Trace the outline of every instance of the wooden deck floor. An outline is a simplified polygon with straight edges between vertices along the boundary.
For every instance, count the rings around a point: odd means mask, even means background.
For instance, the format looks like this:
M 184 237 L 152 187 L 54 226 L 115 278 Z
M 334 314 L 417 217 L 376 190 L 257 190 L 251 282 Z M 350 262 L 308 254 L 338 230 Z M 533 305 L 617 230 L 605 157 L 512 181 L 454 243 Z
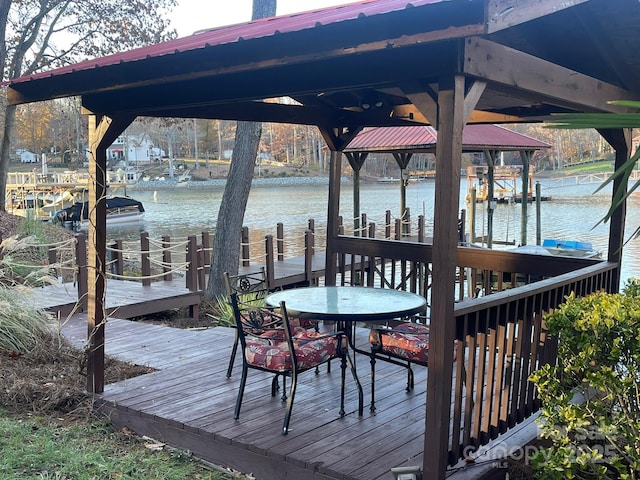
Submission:
M 284 411 L 284 401 L 270 396 L 270 375 L 250 371 L 240 418 L 237 422 L 232 417 L 240 374 L 239 359 L 230 380 L 225 376 L 234 330 L 222 327 L 200 330 L 186 330 L 110 318 L 106 327 L 106 353 L 110 356 L 156 368 L 156 372 L 107 386 L 102 397 L 102 409 L 117 426 L 127 426 L 139 433 L 192 452 L 196 456 L 267 480 L 306 479 L 374 480 L 391 478 L 390 468 L 402 465 L 422 465 L 425 404 L 426 368 L 416 368 L 416 387 L 413 393 L 405 393 L 405 371 L 384 361 L 377 364 L 377 412 L 373 415 L 368 408 L 370 381 L 368 357 L 357 357 L 359 376 L 365 390 L 365 412 L 363 418 L 357 415 L 357 390 L 351 377 L 347 375 L 346 416 L 339 417 L 340 367 L 335 361 L 329 374 L 324 368 L 316 376 L 312 371 L 301 375 L 294 405 L 290 432 L 286 437 L 280 434 Z M 63 326 L 63 334 L 78 346 L 83 345 L 86 337 L 85 317 L 81 314 L 70 318 Z
M 379 361 L 376 367 L 376 413 L 370 412 L 370 367 L 368 357 L 360 355 L 356 358 L 359 377 L 365 393 L 365 415 L 358 417 L 358 396 L 354 381 L 347 371 L 345 417 L 339 417 L 340 368 L 336 360 L 330 373 L 323 367 L 318 375 L 311 371 L 301 375 L 295 400 L 289 434 L 282 437 L 281 430 L 285 406 L 279 397 L 270 397 L 270 375 L 250 370 L 240 420 L 233 420 L 233 414 L 240 374 L 239 356 L 231 378 L 225 376 L 234 335 L 233 329 L 222 327 L 187 330 L 109 317 L 106 327 L 106 354 L 111 357 L 155 368 L 153 373 L 105 386 L 105 392 L 96 399 L 99 407 L 117 427 L 126 427 L 180 449 L 188 450 L 199 458 L 246 473 L 252 473 L 259 480 L 392 480 L 391 468 L 401 466 L 421 466 L 424 447 L 424 430 L 427 368 L 415 367 L 415 391 L 406 393 L 406 371 L 398 366 Z M 449 480 L 478 480 L 490 471 L 495 461 L 532 440 L 537 432 L 534 416 L 478 451 L 475 463 L 461 462 L 446 475 Z M 60 331 L 78 348 L 86 345 L 86 314 L 77 314 L 65 320 Z M 368 329 L 359 329 L 356 337 L 361 348 L 366 348 Z

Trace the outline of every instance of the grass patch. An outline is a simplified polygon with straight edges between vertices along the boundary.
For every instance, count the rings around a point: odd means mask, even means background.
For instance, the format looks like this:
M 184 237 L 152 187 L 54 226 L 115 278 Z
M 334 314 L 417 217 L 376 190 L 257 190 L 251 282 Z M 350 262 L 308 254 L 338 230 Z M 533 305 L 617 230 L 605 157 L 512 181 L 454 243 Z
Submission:
M 563 168 L 562 172 L 568 175 L 588 174 L 592 174 L 606 172 L 613 172 L 612 162 L 608 161 L 600 161 L 598 162 L 586 163 Z
M 66 480 L 115 479 L 177 480 L 190 479 L 224 480 L 236 478 L 231 474 L 211 470 L 204 465 L 194 461 L 189 453 L 165 448 L 162 444 L 122 432 L 114 431 L 105 420 L 96 420 L 86 423 L 75 423 L 53 422 L 45 417 L 8 416 L 0 410 L 0 454 L 3 460 L 0 466 L 0 478 L 6 479 L 13 478 L 41 480 L 46 479 Z

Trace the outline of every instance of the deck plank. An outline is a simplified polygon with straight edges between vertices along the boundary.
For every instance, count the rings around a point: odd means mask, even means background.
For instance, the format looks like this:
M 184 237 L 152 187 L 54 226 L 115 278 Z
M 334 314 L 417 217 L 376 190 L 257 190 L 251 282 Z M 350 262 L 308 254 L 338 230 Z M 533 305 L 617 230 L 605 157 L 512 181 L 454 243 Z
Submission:
M 106 353 L 158 369 L 152 373 L 105 386 L 105 392 L 97 398 L 99 407 L 117 427 L 126 426 L 139 433 L 192 452 L 196 456 L 211 462 L 253 474 L 260 480 L 291 478 L 306 480 L 381 480 L 390 478 L 391 467 L 422 464 L 427 368 L 415 367 L 415 390 L 406 393 L 406 371 L 401 367 L 384 362 L 376 363 L 376 412 L 369 411 L 370 389 L 370 368 L 368 356 L 357 356 L 358 373 L 365 393 L 365 409 L 362 418 L 357 415 L 357 392 L 351 374 L 347 371 L 345 400 L 346 416 L 339 416 L 339 397 L 341 377 L 339 362 L 333 361 L 330 374 L 322 367 L 319 373 L 306 372 L 300 376 L 288 436 L 280 435 L 286 404 L 277 396 L 273 399 L 270 394 L 271 374 L 254 371 L 249 372 L 240 420 L 233 420 L 233 414 L 241 370 L 239 357 L 231 378 L 225 376 L 234 335 L 233 328 L 220 327 L 200 330 L 184 330 L 109 317 L 106 332 Z M 79 314 L 65 322 L 61 332 L 77 337 L 87 330 L 82 325 L 87 316 Z M 368 330 L 359 328 L 356 337 L 365 347 Z

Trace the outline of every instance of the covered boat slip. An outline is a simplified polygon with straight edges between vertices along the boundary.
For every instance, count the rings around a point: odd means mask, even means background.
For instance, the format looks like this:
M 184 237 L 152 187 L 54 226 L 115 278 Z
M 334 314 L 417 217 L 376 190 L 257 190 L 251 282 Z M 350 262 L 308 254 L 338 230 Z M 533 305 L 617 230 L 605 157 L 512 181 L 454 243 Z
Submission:
M 403 265 L 412 275 L 399 275 L 389 288 L 430 288 L 430 346 L 424 422 L 422 468 L 426 479 L 440 479 L 466 450 L 483 444 L 531 415 L 536 409 L 535 393 L 527 381 L 527 371 L 546 361 L 553 361 L 555 353 L 542 328 L 541 314 L 559 304 L 571 290 L 583 295 L 598 290 L 617 291 L 624 238 L 625 207 L 619 208 L 610 220 L 610 236 L 606 261 L 527 256 L 500 252 L 471 252 L 457 247 L 463 126 L 469 123 L 540 122 L 559 112 L 625 112 L 624 107 L 610 105 L 609 100 L 640 100 L 640 53 L 636 47 L 640 5 L 636 0 L 577 0 L 569 3 L 555 0 L 374 0 L 210 30 L 177 40 L 10 81 L 8 99 L 13 105 L 79 94 L 90 119 L 92 159 L 90 163 L 91 187 L 90 269 L 88 323 L 91 330 L 88 386 L 96 393 L 103 392 L 105 236 L 106 149 L 137 116 L 237 119 L 317 125 L 331 151 L 325 283 L 339 282 L 340 258 L 348 254 L 372 258 L 371 266 Z M 343 150 L 364 127 L 431 125 L 437 129 L 434 236 L 432 245 L 340 236 L 338 228 Z M 460 299 L 459 278 L 468 268 L 482 273 L 488 296 Z M 600 131 L 616 151 L 615 164 L 619 168 L 628 157 L 631 147 L 630 129 Z M 455 341 L 463 342 L 466 353 L 452 363 L 448 347 Z M 475 352 L 493 352 L 485 361 L 475 361 Z M 297 103 L 273 101 L 282 95 L 292 97 Z M 376 267 L 370 275 L 386 278 Z M 620 179 L 614 186 L 625 188 Z

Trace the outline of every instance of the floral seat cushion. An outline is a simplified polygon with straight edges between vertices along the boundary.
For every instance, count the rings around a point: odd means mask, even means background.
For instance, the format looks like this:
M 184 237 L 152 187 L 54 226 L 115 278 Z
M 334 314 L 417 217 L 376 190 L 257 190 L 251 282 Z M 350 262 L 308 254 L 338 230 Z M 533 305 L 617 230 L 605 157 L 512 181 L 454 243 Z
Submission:
M 381 352 L 402 359 L 427 366 L 428 365 L 429 343 L 429 327 L 419 324 L 406 322 L 408 323 L 402 323 L 388 330 L 379 330 L 381 345 Z M 455 362 L 457 349 L 457 341 L 454 345 L 453 359 Z
M 249 365 L 261 367 L 280 372 L 290 371 L 292 367 L 291 355 L 286 342 L 266 342 L 258 340 L 248 342 L 245 351 L 246 360 Z M 309 331 L 309 336 L 303 339 L 294 339 L 294 345 L 299 369 L 305 370 L 336 357 L 338 353 L 338 342 L 336 336 L 314 339 Z
M 291 318 L 290 316 L 289 321 L 291 325 L 293 325 L 308 329 L 312 328 L 317 329 L 318 327 L 318 322 L 317 320 L 307 319 Z
M 426 365 L 428 363 L 429 341 L 429 328 L 425 326 L 412 323 L 402 323 L 388 330 L 379 330 L 381 342 L 381 352 L 387 354 L 410 361 Z

